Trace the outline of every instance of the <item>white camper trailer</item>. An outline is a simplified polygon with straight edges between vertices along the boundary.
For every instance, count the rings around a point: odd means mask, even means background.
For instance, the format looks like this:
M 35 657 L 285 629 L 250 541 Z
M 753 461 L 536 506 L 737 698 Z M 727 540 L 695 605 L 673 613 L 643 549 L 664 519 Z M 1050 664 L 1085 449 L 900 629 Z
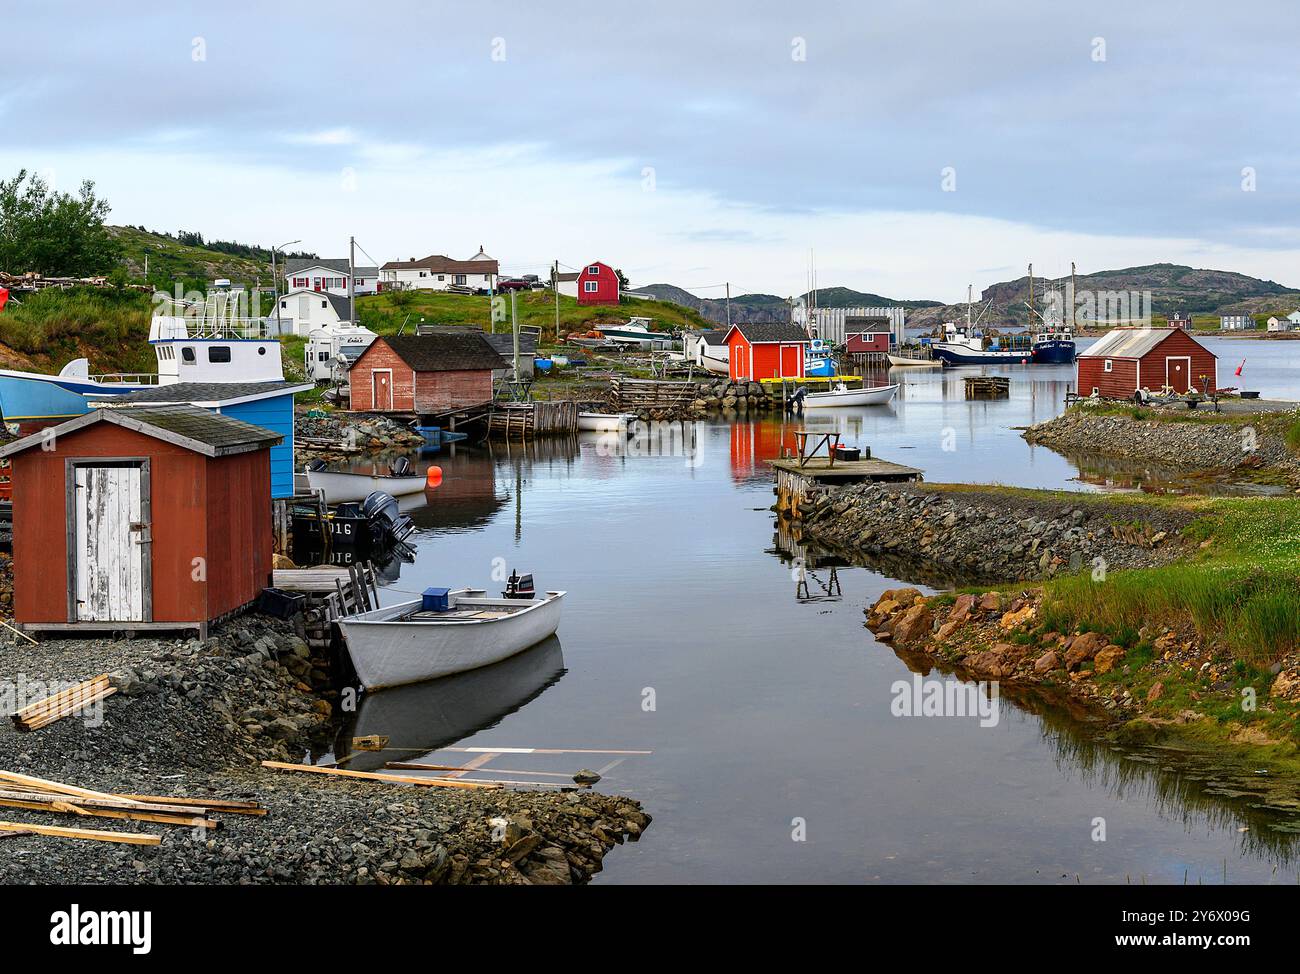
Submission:
M 362 326 L 342 322 L 310 330 L 304 354 L 307 377 L 317 382 L 342 381 L 349 367 L 377 337 L 376 333 Z

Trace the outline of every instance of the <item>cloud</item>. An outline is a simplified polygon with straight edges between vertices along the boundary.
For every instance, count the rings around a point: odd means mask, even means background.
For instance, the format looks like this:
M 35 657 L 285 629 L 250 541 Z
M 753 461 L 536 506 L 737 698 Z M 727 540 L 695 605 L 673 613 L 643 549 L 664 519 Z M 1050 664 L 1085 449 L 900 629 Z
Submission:
M 10 25 L 0 72 L 0 112 L 8 167 L 70 169 L 108 184 L 122 221 L 178 223 L 248 239 L 268 200 L 243 174 L 274 173 L 282 222 L 308 222 L 305 207 L 350 218 L 354 200 L 366 199 L 391 221 L 370 231 L 377 248 L 451 250 L 456 237 L 488 224 L 502 252 L 545 261 L 569 249 L 636 253 L 645 268 L 711 266 L 717 279 L 744 273 L 760 291 L 797 288 L 810 246 L 819 253 L 820 279 L 889 294 L 877 273 L 917 296 L 959 294 L 980 269 L 1048 260 L 1069 262 L 1064 243 L 1109 242 L 1103 266 L 1206 254 L 1241 257 L 1236 269 L 1289 279 L 1300 215 L 1300 158 L 1292 142 L 1300 115 L 1291 33 L 1276 27 L 1294 19 L 1290 3 L 1262 0 L 1247 15 L 1211 0 L 1141 5 L 1111 0 L 1067 7 L 1000 0 L 940 7 L 890 0 L 865 6 L 683 1 L 583 10 L 581 26 L 522 1 L 480 5 L 470 18 L 450 18 L 435 5 L 396 1 L 379 17 L 358 17 L 355 6 L 321 0 L 306 34 L 299 10 L 246 3 L 173 5 L 145 17 L 87 2 L 32 6 Z M 195 189 L 205 178 L 248 194 L 249 208 Z M 344 169 L 353 172 L 353 196 L 337 196 Z M 975 249 L 954 244 L 978 233 L 990 233 Z M 630 195 L 609 203 L 608 186 L 628 187 Z M 654 193 L 638 185 L 646 168 L 654 170 Z M 112 112 L 87 92 L 112 92 Z M 1255 169 L 1254 190 L 1243 189 L 1244 167 Z M 134 169 L 108 169 L 135 151 Z M 546 222 L 526 227 L 511 212 Z M 800 39 L 807 59 L 791 57 Z

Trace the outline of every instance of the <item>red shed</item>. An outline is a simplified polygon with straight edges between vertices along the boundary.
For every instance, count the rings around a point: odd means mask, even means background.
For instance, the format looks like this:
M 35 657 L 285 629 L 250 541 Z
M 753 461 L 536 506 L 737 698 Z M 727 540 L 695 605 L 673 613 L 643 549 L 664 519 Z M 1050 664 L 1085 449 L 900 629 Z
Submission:
M 1167 386 L 1179 393 L 1217 389 L 1217 357 L 1181 328 L 1114 329 L 1077 356 L 1077 393 L 1082 396 L 1097 394 L 1105 398 L 1128 399 L 1140 388 L 1156 392 Z
M 492 401 L 493 396 L 492 372 L 505 364 L 481 332 L 465 330 L 428 334 L 377 337 L 349 368 L 350 408 L 355 411 L 433 414 Z
M 577 278 L 578 289 L 577 302 L 581 305 L 595 305 L 618 304 L 620 297 L 620 284 L 618 276 L 614 269 L 608 265 L 600 262 L 593 262 L 582 269 Z
M 208 624 L 252 603 L 268 583 L 272 565 L 270 448 L 283 438 L 277 433 L 187 403 L 100 409 L 0 448 L 13 464 L 14 617 L 24 628 L 35 631 L 196 629 L 205 637 Z
M 846 353 L 850 355 L 873 352 L 888 353 L 890 345 L 891 334 L 887 325 L 878 331 L 869 331 L 850 333 L 846 335 Z
M 729 349 L 729 373 L 732 380 L 757 381 L 768 378 L 802 378 L 805 374 L 805 355 L 810 339 L 800 326 L 788 323 L 747 323 L 731 325 L 724 340 Z

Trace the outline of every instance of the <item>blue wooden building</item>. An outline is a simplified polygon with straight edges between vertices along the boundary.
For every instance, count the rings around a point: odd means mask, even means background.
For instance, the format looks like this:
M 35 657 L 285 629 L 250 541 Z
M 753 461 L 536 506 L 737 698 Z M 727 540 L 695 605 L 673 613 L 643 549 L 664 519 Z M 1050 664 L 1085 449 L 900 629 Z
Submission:
M 314 384 L 296 384 L 280 381 L 251 383 L 179 383 L 154 387 L 133 393 L 114 397 L 102 405 L 166 404 L 189 403 L 274 432 L 283 437 L 279 445 L 271 447 L 271 498 L 291 497 L 294 492 L 294 394 L 314 389 Z

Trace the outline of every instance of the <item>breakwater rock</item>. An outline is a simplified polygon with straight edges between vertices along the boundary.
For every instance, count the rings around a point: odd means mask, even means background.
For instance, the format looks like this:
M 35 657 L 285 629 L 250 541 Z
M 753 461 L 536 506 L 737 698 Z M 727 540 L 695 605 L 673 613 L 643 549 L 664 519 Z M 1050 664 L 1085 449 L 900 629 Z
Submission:
M 888 562 L 895 576 L 927 581 L 941 579 L 958 584 L 1044 578 L 1071 571 L 1144 567 L 1173 561 L 1188 549 L 1180 531 L 1193 517 L 1186 511 L 1083 495 L 1076 497 L 991 488 L 936 489 L 934 485 L 915 484 L 893 485 L 865 484 L 820 490 L 807 496 L 792 513 L 802 524 L 802 537 L 860 563 Z
M 1085 454 L 1125 458 L 1189 470 L 1242 471 L 1275 470 L 1292 479 L 1300 478 L 1300 460 L 1286 444 L 1286 429 L 1300 418 L 1300 411 L 1233 418 L 1194 417 L 1168 409 L 1136 409 L 1128 414 L 1095 411 L 1083 406 L 1028 428 L 1022 435 L 1028 442 L 1068 454 Z
M 382 415 L 340 415 L 310 416 L 299 413 L 295 419 L 295 435 L 298 439 L 298 453 L 327 457 L 344 452 L 330 448 L 336 446 L 366 452 L 378 452 L 409 449 L 420 446 L 424 441 L 421 435 L 403 424 Z
M 733 411 L 740 413 L 763 411 L 781 407 L 780 396 L 770 396 L 761 383 L 744 381 L 734 382 L 724 378 L 698 383 L 696 397 L 692 404 L 696 412 Z

